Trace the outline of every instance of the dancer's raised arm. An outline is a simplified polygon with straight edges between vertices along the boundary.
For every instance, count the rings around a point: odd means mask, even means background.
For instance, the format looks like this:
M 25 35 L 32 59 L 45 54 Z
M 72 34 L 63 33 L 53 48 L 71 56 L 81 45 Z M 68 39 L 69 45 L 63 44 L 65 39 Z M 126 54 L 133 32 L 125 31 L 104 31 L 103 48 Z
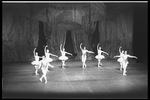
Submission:
M 48 45 L 46 45 L 44 49 L 44 53 L 46 54 L 46 47 L 48 47 Z
M 121 48 L 123 47 L 119 47 L 119 52 L 121 55 Z
M 60 51 L 62 51 L 62 43 L 60 46 Z
M 80 49 L 83 50 L 81 46 L 83 44 L 81 43 L 80 45 Z
M 34 54 L 34 58 L 35 56 L 35 52 L 36 48 L 34 48 L 33 52 Z
M 101 43 L 98 43 L 97 47 L 97 51 L 98 51 L 99 45 Z

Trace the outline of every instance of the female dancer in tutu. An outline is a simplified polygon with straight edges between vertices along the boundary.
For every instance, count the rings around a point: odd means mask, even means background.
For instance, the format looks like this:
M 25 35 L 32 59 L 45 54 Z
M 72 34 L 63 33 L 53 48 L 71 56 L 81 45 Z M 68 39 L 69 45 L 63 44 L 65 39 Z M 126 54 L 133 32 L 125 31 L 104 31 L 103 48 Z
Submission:
M 42 75 L 40 79 L 41 83 L 43 78 L 45 79 L 45 83 L 47 83 L 47 79 L 46 75 L 48 71 L 49 61 L 48 63 L 45 57 L 45 56 L 43 56 L 41 61 L 40 62 L 41 69 L 43 74 Z
M 119 47 L 119 51 L 120 55 L 113 56 L 115 57 L 113 58 L 118 57 L 120 57 L 116 60 L 120 63 L 120 69 L 122 72 L 123 66 L 123 60 L 124 50 L 121 51 L 121 48 L 123 47 Z
M 102 66 L 101 59 L 102 59 L 106 58 L 101 54 L 104 53 L 108 55 L 108 53 L 101 50 L 101 47 L 99 47 L 100 42 L 97 46 L 98 55 L 94 57 L 97 59 L 98 59 L 98 67 Z
M 53 66 L 49 63 L 53 61 L 52 57 L 51 59 L 50 56 L 51 55 L 57 57 L 58 57 L 58 56 L 51 53 L 50 54 L 48 48 L 46 51 L 46 47 L 49 47 L 46 45 L 44 49 L 46 59 L 45 57 L 45 59 L 49 64 L 49 66 L 53 68 L 55 66 Z
M 127 55 L 127 51 L 125 51 L 123 57 L 123 75 L 126 75 L 126 71 L 127 73 L 126 69 L 129 63 L 128 61 L 128 57 L 132 58 L 136 58 L 137 60 L 137 57 L 136 56 L 132 56 L 128 54 Z
M 61 55 L 63 55 L 59 57 L 59 60 L 62 60 L 62 68 L 65 68 L 65 61 L 69 58 L 65 56 L 66 54 L 73 55 L 70 53 L 66 52 L 64 46 L 62 49 L 62 43 L 60 46 Z
M 86 48 L 85 46 L 83 50 L 81 46 L 82 44 L 81 42 L 80 47 L 80 48 L 82 52 L 82 64 L 83 62 L 82 68 L 85 68 L 86 66 L 86 64 L 85 63 L 87 58 L 86 53 L 94 53 L 94 52 L 86 50 Z
M 38 75 L 40 74 L 37 73 L 39 68 L 40 68 L 40 63 L 39 58 L 43 58 L 41 57 L 39 57 L 37 52 L 36 51 L 35 53 L 36 47 L 33 51 L 35 59 L 35 61 L 32 61 L 31 64 L 35 66 L 35 74 Z

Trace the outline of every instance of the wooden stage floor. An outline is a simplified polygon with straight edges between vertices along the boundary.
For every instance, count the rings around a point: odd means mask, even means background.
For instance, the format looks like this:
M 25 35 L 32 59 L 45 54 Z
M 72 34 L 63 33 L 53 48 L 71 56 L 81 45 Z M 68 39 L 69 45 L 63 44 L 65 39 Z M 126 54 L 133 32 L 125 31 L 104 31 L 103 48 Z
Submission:
M 49 68 L 50 72 L 47 73 L 47 78 L 48 82 L 45 84 L 43 79 L 43 83 L 39 81 L 39 77 L 41 77 L 41 72 L 39 69 L 39 75 L 35 75 L 34 72 L 34 66 L 30 64 L 32 63 L 30 62 L 19 62 L 7 63 L 3 63 L 2 78 L 2 98 L 57 98 L 110 98 L 148 98 L 148 71 L 147 64 L 139 63 L 135 63 L 135 61 L 128 61 L 130 62 L 127 68 L 127 76 L 123 76 L 121 71 L 119 69 L 120 65 L 119 64 L 116 60 L 105 60 L 106 59 L 102 60 L 103 66 L 99 68 L 97 66 L 97 61 L 87 61 L 87 68 L 83 69 L 82 70 L 82 65 L 81 61 L 77 61 L 71 60 L 66 61 L 66 68 L 64 69 L 61 68 L 61 61 L 55 61 L 51 63 L 55 67 L 53 68 Z

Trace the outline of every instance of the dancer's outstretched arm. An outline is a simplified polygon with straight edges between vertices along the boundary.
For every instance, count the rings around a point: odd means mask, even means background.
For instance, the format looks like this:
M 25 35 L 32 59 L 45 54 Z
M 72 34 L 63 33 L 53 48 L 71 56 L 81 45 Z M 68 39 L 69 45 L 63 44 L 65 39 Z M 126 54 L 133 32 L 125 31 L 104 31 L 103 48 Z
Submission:
M 51 53 L 49 54 L 56 57 L 58 57 L 58 56 Z
M 135 56 L 128 55 L 128 57 L 132 58 L 136 58 L 137 60 L 137 57 Z
M 81 46 L 83 44 L 81 43 L 80 45 L 80 49 L 83 50 Z
M 72 54 L 67 52 L 66 53 L 72 56 Z
M 108 55 L 110 55 L 106 52 L 102 51 L 104 53 Z
M 120 55 L 116 55 L 115 57 L 114 55 L 114 59 L 116 57 L 122 57 Z
M 85 50 L 89 53 L 93 53 L 94 55 L 94 52 L 92 51 Z

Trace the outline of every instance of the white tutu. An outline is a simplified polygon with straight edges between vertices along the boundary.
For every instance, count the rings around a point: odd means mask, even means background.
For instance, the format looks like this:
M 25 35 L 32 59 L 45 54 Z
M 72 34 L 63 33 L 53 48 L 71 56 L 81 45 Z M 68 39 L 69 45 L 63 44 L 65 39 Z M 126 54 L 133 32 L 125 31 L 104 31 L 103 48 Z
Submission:
M 119 62 L 123 62 L 123 58 L 122 57 L 117 60 Z
M 54 60 L 51 58 L 46 58 L 46 60 L 45 58 L 46 62 L 52 62 Z
M 87 58 L 87 56 L 82 55 L 82 62 L 85 62 Z
M 40 65 L 40 62 L 38 61 L 32 61 L 31 64 L 34 65 Z
M 69 58 L 65 56 L 61 56 L 60 55 L 59 60 L 67 60 Z
M 101 59 L 106 58 L 102 55 L 98 55 L 94 57 L 97 59 Z

